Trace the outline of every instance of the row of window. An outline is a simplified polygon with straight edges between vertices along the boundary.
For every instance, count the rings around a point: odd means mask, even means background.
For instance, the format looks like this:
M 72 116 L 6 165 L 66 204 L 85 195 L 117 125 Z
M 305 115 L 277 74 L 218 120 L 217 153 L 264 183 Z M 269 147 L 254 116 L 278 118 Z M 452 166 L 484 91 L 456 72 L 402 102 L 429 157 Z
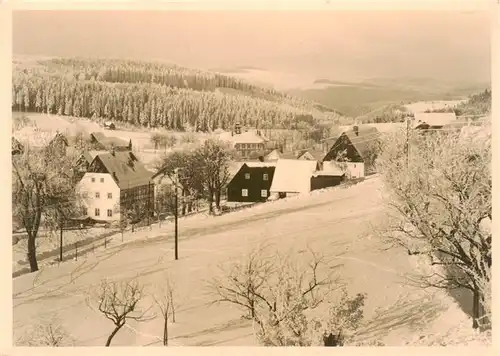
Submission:
M 266 173 L 263 174 L 263 179 L 264 181 L 268 181 L 268 174 Z M 245 173 L 245 179 L 248 180 L 250 179 L 250 173 Z
M 95 192 L 95 198 L 99 199 L 100 197 L 100 192 Z M 108 199 L 112 199 L 112 193 L 107 193 L 107 197 Z M 88 192 L 84 192 L 83 195 L 84 198 L 87 198 L 88 196 Z
M 93 183 L 96 181 L 95 177 L 92 177 L 91 180 L 92 184 Z M 104 183 L 104 178 L 100 178 L 100 183 Z
M 100 209 L 95 207 L 94 216 L 99 217 L 100 215 Z M 112 217 L 113 216 L 113 212 L 112 209 L 107 209 L 107 215 L 108 217 Z M 88 209 L 85 207 L 83 207 L 83 215 L 88 215 Z
M 264 189 L 262 189 L 261 192 L 261 197 L 267 198 L 268 196 L 268 190 Z M 248 197 L 248 189 L 242 189 L 242 193 L 241 191 L 242 197 Z
M 256 144 L 257 143 L 240 143 L 237 148 L 242 149 L 252 149 L 264 147 L 264 145 L 260 143 Z

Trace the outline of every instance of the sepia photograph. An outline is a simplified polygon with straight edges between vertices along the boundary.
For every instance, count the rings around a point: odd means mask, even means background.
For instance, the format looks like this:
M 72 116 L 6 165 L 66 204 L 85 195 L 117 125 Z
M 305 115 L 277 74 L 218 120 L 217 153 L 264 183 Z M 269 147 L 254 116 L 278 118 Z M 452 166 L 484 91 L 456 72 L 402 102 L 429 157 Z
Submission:
M 12 187 L 12 342 L 14 347 L 87 347 L 252 346 L 279 347 L 492 346 L 492 114 L 492 42 L 493 14 L 489 6 L 469 9 L 379 9 L 271 10 L 201 9 L 196 11 L 159 9 L 71 10 L 12 10 L 11 171 Z

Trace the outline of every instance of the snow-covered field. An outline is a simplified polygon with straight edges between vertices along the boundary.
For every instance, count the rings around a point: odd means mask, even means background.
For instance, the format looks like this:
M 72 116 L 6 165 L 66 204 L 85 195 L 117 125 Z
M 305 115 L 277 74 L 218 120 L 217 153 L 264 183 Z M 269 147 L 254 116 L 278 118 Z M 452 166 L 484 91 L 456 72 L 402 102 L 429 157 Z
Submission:
M 388 345 L 403 345 L 423 334 L 442 333 L 457 325 L 470 326 L 470 320 L 459 308 L 452 298 L 442 291 L 420 290 L 407 283 L 407 275 L 418 273 L 418 265 L 404 251 L 386 250 L 374 232 L 375 227 L 385 221 L 386 214 L 381 201 L 381 183 L 376 176 L 349 188 L 338 188 L 263 204 L 219 217 L 193 216 L 180 222 L 179 261 L 173 259 L 173 224 L 164 224 L 127 236 L 124 244 L 116 237 L 106 250 L 101 249 L 85 258 L 46 268 L 37 273 L 14 278 L 13 288 L 14 324 L 14 341 L 23 335 L 28 326 L 56 318 L 79 346 L 103 346 L 113 324 L 97 311 L 91 292 L 103 277 L 117 279 L 138 277 L 150 292 L 165 282 L 167 273 L 175 284 L 179 305 L 176 315 L 177 322 L 170 327 L 170 344 L 194 346 L 256 345 L 250 322 L 240 319 L 241 313 L 231 305 L 211 304 L 212 299 L 207 292 L 206 282 L 219 273 L 218 266 L 222 263 L 239 257 L 260 242 L 270 242 L 284 252 L 292 248 L 296 251 L 304 250 L 307 246 L 326 255 L 332 264 L 341 263 L 339 274 L 351 293 L 364 292 L 368 294 L 365 310 L 366 322 L 362 330 L 364 338 L 381 340 Z M 119 332 L 113 341 L 113 345 L 161 345 L 162 320 L 157 318 L 143 323 L 131 323 Z
M 434 101 L 422 101 L 411 103 L 404 106 L 411 112 L 416 113 L 423 112 L 427 110 L 434 110 L 446 108 L 453 107 L 467 100 L 465 99 L 461 100 L 456 100 Z

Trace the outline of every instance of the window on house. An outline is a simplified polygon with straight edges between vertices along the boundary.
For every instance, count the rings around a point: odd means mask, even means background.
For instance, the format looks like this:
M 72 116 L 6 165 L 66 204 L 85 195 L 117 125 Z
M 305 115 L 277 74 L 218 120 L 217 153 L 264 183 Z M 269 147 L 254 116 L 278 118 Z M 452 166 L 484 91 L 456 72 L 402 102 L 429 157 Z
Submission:
M 268 194 L 268 191 L 266 189 L 262 189 L 264 190 L 261 190 L 261 197 L 267 198 Z
M 242 189 L 242 197 L 248 197 L 248 189 Z
M 112 209 L 107 209 L 107 215 L 108 217 L 112 217 L 112 212 L 113 214 Z
M 112 199 L 112 193 L 107 193 L 107 197 L 108 199 Z
M 86 216 L 88 215 L 88 211 L 87 207 L 82 207 L 82 215 Z
M 99 208 L 95 208 L 95 215 L 96 217 L 100 216 L 100 209 Z
M 96 192 L 95 194 L 95 198 L 100 198 L 100 192 Z
M 354 164 L 354 168 L 356 168 L 356 164 Z
M 104 183 L 104 178 L 100 178 L 100 182 L 103 183 Z
M 268 174 L 263 174 L 263 179 L 264 181 L 268 181 Z
M 95 182 L 95 178 L 93 176 L 91 179 L 92 184 L 93 183 Z
M 250 173 L 245 173 L 245 179 L 248 179 L 246 180 L 250 179 Z

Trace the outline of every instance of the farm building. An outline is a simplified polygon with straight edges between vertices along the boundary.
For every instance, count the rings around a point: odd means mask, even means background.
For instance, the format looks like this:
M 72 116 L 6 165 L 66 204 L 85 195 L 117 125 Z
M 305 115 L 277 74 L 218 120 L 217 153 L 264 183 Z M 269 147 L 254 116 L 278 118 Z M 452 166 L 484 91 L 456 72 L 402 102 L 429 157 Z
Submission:
M 245 162 L 236 173 L 228 184 L 226 192 L 228 202 L 255 202 L 266 201 L 270 194 L 270 190 L 276 166 L 276 163 L 272 162 Z
M 143 218 L 153 214 L 154 194 L 154 184 L 152 180 L 152 172 L 147 170 L 132 152 L 125 152 L 114 151 L 97 154 L 78 184 L 78 189 L 83 199 L 83 215 L 96 220 L 118 220 L 123 217 L 123 213 L 126 212 L 135 218 Z
M 352 130 L 343 132 L 335 142 L 323 159 L 323 169 L 327 170 L 342 167 L 346 172 L 346 176 L 352 178 L 358 178 L 365 177 L 371 168 L 370 165 L 370 160 L 372 153 L 372 148 L 376 141 L 380 137 L 380 133 L 376 128 L 369 126 L 353 126 Z
M 114 123 L 110 121 L 105 121 L 103 125 L 104 129 L 111 130 L 115 130 L 116 128 L 115 124 Z
M 281 197 L 311 192 L 311 178 L 314 172 L 319 169 L 319 163 L 315 161 L 291 159 L 278 159 L 276 166 L 275 171 L 270 190 L 271 194 L 277 194 Z
M 132 151 L 132 142 L 130 139 L 128 142 L 119 138 L 113 137 L 109 137 L 105 135 L 101 132 L 94 132 L 90 134 L 90 139 L 92 147 L 96 150 L 109 150 L 113 149 L 117 151 Z
M 413 128 L 416 129 L 422 130 L 437 129 L 442 129 L 448 125 L 452 125 L 457 122 L 457 118 L 454 112 L 448 113 L 414 113 Z

